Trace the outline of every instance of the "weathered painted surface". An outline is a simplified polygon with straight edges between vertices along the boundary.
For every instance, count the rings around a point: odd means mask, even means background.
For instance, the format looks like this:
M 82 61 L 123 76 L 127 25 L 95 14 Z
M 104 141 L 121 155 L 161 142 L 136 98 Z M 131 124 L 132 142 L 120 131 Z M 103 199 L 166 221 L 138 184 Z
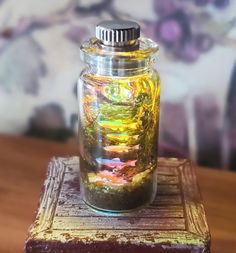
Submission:
M 159 158 L 158 165 L 158 189 L 156 198 L 152 204 L 141 210 L 120 216 L 109 214 L 109 216 L 96 212 L 88 207 L 83 201 L 79 189 L 79 161 L 78 157 L 70 157 L 66 158 L 53 158 L 49 164 L 48 173 L 44 185 L 35 221 L 31 226 L 25 248 L 26 253 L 93 253 L 97 252 L 102 253 L 122 253 L 126 252 L 133 253 L 145 252 L 156 253 L 166 252 L 177 253 L 210 253 L 210 236 L 203 205 L 199 191 L 193 166 L 188 160 L 169 158 Z

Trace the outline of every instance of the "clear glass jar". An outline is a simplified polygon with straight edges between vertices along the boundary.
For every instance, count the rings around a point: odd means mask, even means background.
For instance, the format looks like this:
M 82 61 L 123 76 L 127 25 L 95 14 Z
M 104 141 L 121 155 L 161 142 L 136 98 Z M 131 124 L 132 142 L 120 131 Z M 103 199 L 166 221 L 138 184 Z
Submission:
M 151 202 L 155 198 L 157 183 L 157 154 L 159 119 L 160 93 L 160 83 L 157 71 L 153 69 L 154 55 L 158 49 L 157 44 L 147 38 L 140 38 L 117 45 L 108 45 L 100 38 L 92 38 L 81 45 L 81 57 L 87 66 L 81 73 L 78 84 L 79 118 L 79 144 L 81 160 L 80 166 L 81 192 L 86 203 L 97 210 L 116 212 L 126 212 L 138 208 Z

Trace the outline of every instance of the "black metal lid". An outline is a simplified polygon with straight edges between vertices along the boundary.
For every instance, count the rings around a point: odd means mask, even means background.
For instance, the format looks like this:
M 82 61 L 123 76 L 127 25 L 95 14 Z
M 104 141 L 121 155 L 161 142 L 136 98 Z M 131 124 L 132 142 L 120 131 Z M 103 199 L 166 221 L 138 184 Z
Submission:
M 140 36 L 140 26 L 136 22 L 123 20 L 111 20 L 107 21 L 103 21 L 99 23 L 96 27 L 96 36 L 104 45 L 117 46 L 132 45 L 136 39 L 137 40 Z

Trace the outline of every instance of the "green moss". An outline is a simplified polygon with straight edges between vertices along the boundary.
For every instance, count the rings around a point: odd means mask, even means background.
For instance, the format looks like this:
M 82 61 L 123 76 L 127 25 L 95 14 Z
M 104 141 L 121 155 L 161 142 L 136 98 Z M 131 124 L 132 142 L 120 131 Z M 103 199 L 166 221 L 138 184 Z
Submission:
M 84 183 L 83 187 L 85 200 L 88 204 L 98 209 L 116 212 L 123 212 L 135 209 L 141 206 L 143 206 L 152 201 L 155 193 L 156 183 L 157 185 L 155 171 L 150 173 L 150 169 L 134 176 L 132 181 L 126 184 L 117 186 L 107 185 L 100 186 L 95 183 Z

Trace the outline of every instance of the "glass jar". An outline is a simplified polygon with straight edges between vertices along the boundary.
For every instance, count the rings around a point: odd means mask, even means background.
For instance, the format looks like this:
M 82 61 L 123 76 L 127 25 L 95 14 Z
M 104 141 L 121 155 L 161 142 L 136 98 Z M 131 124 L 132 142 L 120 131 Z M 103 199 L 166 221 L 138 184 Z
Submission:
M 140 38 L 140 28 L 137 23 L 129 21 L 105 21 L 96 26 L 96 37 L 84 42 L 81 47 L 81 58 L 88 65 L 81 73 L 78 84 L 79 118 L 79 144 L 81 161 L 80 166 L 81 190 L 85 202 L 92 207 L 100 211 L 125 212 L 141 207 L 151 202 L 155 198 L 157 183 L 157 154 L 159 121 L 160 87 L 159 74 L 153 69 L 154 55 L 158 49 L 157 43 L 145 38 Z

